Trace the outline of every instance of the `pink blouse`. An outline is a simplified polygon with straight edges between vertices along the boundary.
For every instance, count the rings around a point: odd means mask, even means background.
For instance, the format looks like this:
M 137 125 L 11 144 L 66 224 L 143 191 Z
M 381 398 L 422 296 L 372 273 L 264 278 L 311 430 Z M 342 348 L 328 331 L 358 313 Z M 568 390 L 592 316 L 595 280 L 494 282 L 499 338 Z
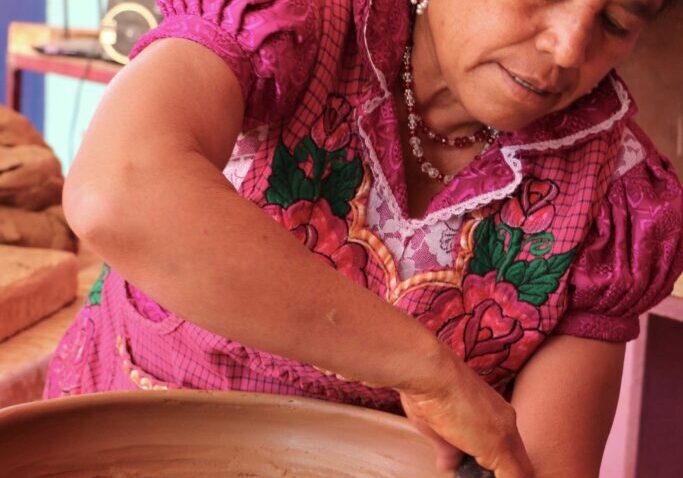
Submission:
M 166 20 L 138 43 L 133 56 L 158 39 L 173 37 L 195 41 L 219 55 L 238 77 L 246 104 L 245 126 L 223 174 L 244 197 L 256 204 L 306 245 L 317 258 L 424 324 L 502 394 L 510 392 L 516 374 L 550 334 L 566 334 L 608 341 L 629 341 L 638 335 L 638 316 L 668 295 L 683 266 L 683 193 L 674 170 L 632 120 L 636 108 L 623 82 L 613 72 L 592 92 L 563 111 L 546 116 L 521 131 L 503 133 L 490 148 L 472 161 L 432 200 L 423 218 L 408 216 L 405 175 L 396 110 L 389 87 L 397 77 L 409 27 L 408 3 L 391 0 L 160 0 Z M 102 390 L 180 387 L 245 390 L 306 396 L 401 412 L 397 396 L 392 390 L 370 388 L 305 364 L 254 349 L 205 331 L 164 309 L 114 270 L 106 269 L 54 356 L 45 395 L 49 397 Z

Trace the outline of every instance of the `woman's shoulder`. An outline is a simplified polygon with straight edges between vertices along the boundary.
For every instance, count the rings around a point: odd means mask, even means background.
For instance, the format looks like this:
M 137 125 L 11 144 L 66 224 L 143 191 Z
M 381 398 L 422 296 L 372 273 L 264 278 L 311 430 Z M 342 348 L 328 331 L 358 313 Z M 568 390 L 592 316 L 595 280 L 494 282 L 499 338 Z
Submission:
M 625 123 L 615 146 L 617 153 L 602 195 L 596 194 L 593 204 L 591 227 L 581 245 L 571 270 L 569 279 L 572 291 L 568 314 L 558 326 L 558 332 L 587 337 L 618 341 L 634 339 L 638 333 L 638 316 L 661 301 L 671 292 L 674 283 L 683 271 L 683 188 L 670 161 L 658 151 L 652 142 L 632 119 Z
M 347 15 L 336 6 L 350 4 L 352 0 L 269 0 L 157 0 L 164 17 L 161 25 L 144 35 L 133 50 L 132 57 L 136 56 L 150 44 L 163 38 L 182 38 L 201 44 L 222 58 L 238 78 L 247 109 L 246 117 L 265 122 L 284 117 L 291 112 L 312 80 L 315 65 L 320 62 L 321 52 L 334 56 L 335 52 L 328 44 L 333 32 L 347 29 L 351 21 L 350 7 Z
M 622 209 L 628 213 L 633 231 L 642 231 L 648 229 L 658 234 L 663 243 L 674 239 L 680 249 L 683 244 L 683 187 L 671 161 L 660 152 L 646 134 L 635 121 L 630 120 L 625 125 L 618 147 L 617 161 L 611 176 L 611 182 L 604 199 L 612 208 Z M 660 247 L 652 247 L 652 254 L 656 254 Z

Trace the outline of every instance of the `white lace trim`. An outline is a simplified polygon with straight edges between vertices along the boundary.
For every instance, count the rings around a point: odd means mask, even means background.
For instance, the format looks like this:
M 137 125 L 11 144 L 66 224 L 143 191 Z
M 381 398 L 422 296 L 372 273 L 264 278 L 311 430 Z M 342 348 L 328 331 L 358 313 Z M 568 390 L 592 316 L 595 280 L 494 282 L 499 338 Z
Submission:
M 501 148 L 504 159 L 514 176 L 511 182 L 502 188 L 488 192 L 470 199 L 430 213 L 423 218 L 410 218 L 404 216 L 394 194 L 382 169 L 371 141 L 367 133 L 361 125 L 361 117 L 358 121 L 359 134 L 365 143 L 367 152 L 370 160 L 369 165 L 374 178 L 373 188 L 377 188 L 385 200 L 399 224 L 401 229 L 413 232 L 425 226 L 432 225 L 445 220 L 453 216 L 458 216 L 496 200 L 512 195 L 522 180 L 521 163 L 517 157 L 517 151 L 509 148 Z
M 631 101 L 623 85 L 612 76 L 610 76 L 610 80 L 619 100 L 621 104 L 621 108 L 609 118 L 594 126 L 570 135 L 558 139 L 510 147 L 518 151 L 543 151 L 551 149 L 556 149 L 569 146 L 586 137 L 610 129 L 615 123 L 623 118 L 629 110 Z
M 373 187 L 377 188 L 386 201 L 401 229 L 413 232 L 425 226 L 432 225 L 445 220 L 453 216 L 458 216 L 492 202 L 512 195 L 522 181 L 521 162 L 519 158 L 519 152 L 536 150 L 541 151 L 568 146 L 586 137 L 608 129 L 625 116 L 630 106 L 630 100 L 624 87 L 613 77 L 609 77 L 621 103 L 620 109 L 608 119 L 592 127 L 562 138 L 542 142 L 511 146 L 504 146 L 499 149 L 506 163 L 513 173 L 514 177 L 510 183 L 501 188 L 427 214 L 424 218 L 413 218 L 405 217 L 383 171 L 372 142 L 362 126 L 362 120 L 365 115 L 360 116 L 357 120 L 359 134 L 364 141 L 369 158 L 369 164 L 374 178 Z M 391 96 L 386 84 L 386 80 L 383 74 L 375 65 L 368 44 L 367 37 L 368 13 L 364 28 L 364 41 L 370 63 L 383 91 L 383 95 L 367 100 L 363 106 L 366 115 L 372 112 L 387 98 Z M 369 11 L 372 7 L 372 0 L 370 0 Z
M 635 166 L 645 159 L 647 153 L 645 148 L 642 143 L 638 140 L 635 134 L 627 127 L 623 131 L 622 140 L 619 149 L 617 160 L 617 164 L 612 178 L 616 179 L 624 175 Z
M 391 96 L 391 95 L 386 83 L 386 79 L 381 71 L 375 65 L 368 43 L 367 30 L 369 22 L 369 17 L 372 10 L 373 0 L 369 0 L 368 7 L 364 23 L 363 32 L 363 38 L 368 58 L 372 68 L 380 84 L 381 89 L 384 94 L 380 97 L 372 98 L 365 102 L 364 106 L 364 110 L 367 114 L 375 110 L 384 100 Z
M 239 135 L 237 139 L 229 160 L 222 173 L 237 191 L 240 187 L 251 167 L 255 158 L 256 153 L 259 149 L 261 144 L 267 140 L 269 128 L 266 124 Z
M 455 240 L 462 224 L 463 216 L 453 216 L 434 225 L 426 225 L 417 231 L 407 230 L 400 227 L 400 223 L 391 214 L 386 202 L 375 188 L 371 188 L 367 208 L 367 223 L 371 230 L 380 237 L 395 259 L 399 278 L 404 281 L 419 272 L 423 272 L 437 266 L 441 268 L 453 268 L 454 260 L 453 253 Z

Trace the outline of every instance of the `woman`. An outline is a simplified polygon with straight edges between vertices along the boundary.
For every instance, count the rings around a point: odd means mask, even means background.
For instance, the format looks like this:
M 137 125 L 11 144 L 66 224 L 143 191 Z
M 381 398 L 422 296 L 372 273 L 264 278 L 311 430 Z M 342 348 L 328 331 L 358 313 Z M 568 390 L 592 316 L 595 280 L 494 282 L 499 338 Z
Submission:
M 404 413 L 437 442 L 441 467 L 454 469 L 465 451 L 498 477 L 596 477 L 617 400 L 625 342 L 638 336 L 638 315 L 667 295 L 681 269 L 681 188 L 671 167 L 631 119 L 636 107 L 622 82 L 611 70 L 629 55 L 641 31 L 663 6 L 660 0 L 431 0 L 415 7 L 398 0 L 174 0 L 163 0 L 164 23 L 140 41 L 134 60 L 112 83 L 92 123 L 66 182 L 63 207 L 73 228 L 109 265 L 55 354 L 46 391 L 48 397 L 105 390 L 171 388 L 235 389 L 307 396 Z

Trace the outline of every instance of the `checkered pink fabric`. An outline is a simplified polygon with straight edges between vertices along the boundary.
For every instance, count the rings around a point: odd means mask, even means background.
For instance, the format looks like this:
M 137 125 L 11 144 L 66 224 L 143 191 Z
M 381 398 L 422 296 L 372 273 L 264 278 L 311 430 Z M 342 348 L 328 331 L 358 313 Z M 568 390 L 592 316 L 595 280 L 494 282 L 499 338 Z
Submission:
M 502 394 L 510 392 L 515 376 L 548 336 L 559 333 L 612 341 L 626 341 L 638 336 L 638 315 L 665 297 L 683 268 L 683 192 L 672 168 L 631 119 L 636 107 L 621 80 L 612 73 L 591 94 L 517 132 L 502 134 L 493 146 L 476 158 L 431 202 L 423 218 L 409 217 L 398 120 L 389 87 L 397 76 L 409 29 L 408 3 L 391 0 L 263 1 L 160 0 L 166 18 L 162 25 L 142 39 L 134 54 L 157 39 L 182 37 L 203 45 L 222 57 L 238 77 L 247 106 L 246 123 L 225 174 L 241 193 L 305 244 L 317 258 L 421 322 Z M 254 391 L 305 396 L 400 412 L 397 393 L 348 381 L 303 364 L 242 345 L 199 328 L 163 308 L 111 269 L 98 284 L 59 346 L 50 367 L 45 397 L 119 389 L 187 388 Z

